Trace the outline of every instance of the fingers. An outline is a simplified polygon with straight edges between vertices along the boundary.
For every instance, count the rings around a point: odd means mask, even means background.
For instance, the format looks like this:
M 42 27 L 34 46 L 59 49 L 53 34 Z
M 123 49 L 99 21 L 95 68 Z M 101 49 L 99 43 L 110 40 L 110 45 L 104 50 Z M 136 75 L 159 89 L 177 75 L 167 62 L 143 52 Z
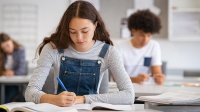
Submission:
M 140 74 L 139 76 L 141 81 L 143 82 L 149 79 L 149 75 L 145 74 Z
M 58 95 L 60 98 L 59 99 L 61 103 L 61 106 L 65 106 L 63 107 L 68 106 L 72 106 L 74 103 L 76 99 L 76 94 L 72 92 L 69 92 L 65 91 L 63 92 Z
M 155 82 L 160 85 L 162 85 L 164 83 L 164 79 L 165 81 L 164 75 L 160 74 L 156 74 L 158 75 L 154 75 Z
M 149 75 L 148 74 L 144 74 L 144 81 L 148 80 L 149 79 Z
M 77 95 L 73 92 L 68 92 L 68 96 L 75 96 Z
M 61 93 L 60 94 L 67 96 L 74 96 L 75 97 L 77 95 L 73 92 L 64 91 Z
M 63 95 L 65 95 L 65 99 L 69 101 L 74 101 L 76 97 L 76 94 L 73 92 L 63 92 Z
M 142 84 L 150 78 L 150 76 L 148 74 L 142 73 L 140 74 L 134 79 L 135 83 Z M 164 83 L 165 77 L 163 74 L 154 74 L 153 76 L 154 78 L 154 82 L 155 80 L 156 84 L 161 85 Z
M 143 75 L 139 75 L 134 79 L 134 83 L 143 84 L 143 83 L 145 80 Z

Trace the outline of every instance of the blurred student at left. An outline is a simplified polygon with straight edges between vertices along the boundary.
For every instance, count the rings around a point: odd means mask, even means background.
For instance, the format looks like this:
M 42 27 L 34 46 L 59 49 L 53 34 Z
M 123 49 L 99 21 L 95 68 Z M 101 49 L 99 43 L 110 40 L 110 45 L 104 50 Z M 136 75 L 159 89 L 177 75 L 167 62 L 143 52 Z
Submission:
M 13 77 L 11 76 L 20 75 L 25 75 L 26 73 L 25 55 L 25 51 L 23 47 L 11 38 L 8 34 L 2 33 L 0 33 L 0 76 Z M 19 91 L 17 86 L 6 86 L 5 101 L 7 103 L 13 101 L 17 94 L 19 94 Z

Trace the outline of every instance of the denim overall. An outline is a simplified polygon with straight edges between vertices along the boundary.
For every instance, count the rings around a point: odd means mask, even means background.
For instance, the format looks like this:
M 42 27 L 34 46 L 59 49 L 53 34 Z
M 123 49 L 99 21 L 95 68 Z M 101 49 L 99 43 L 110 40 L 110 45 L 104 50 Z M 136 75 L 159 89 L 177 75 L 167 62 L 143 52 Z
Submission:
M 77 95 L 84 95 L 93 94 L 97 94 L 97 87 L 99 82 L 100 70 L 101 64 L 101 60 L 94 60 L 78 59 L 72 58 L 65 56 L 61 56 L 61 59 L 59 77 L 65 86 L 68 92 L 73 92 Z M 99 54 L 99 57 L 104 58 L 105 55 L 109 47 L 109 45 L 108 44 L 104 44 Z M 58 85 L 58 87 L 57 94 L 62 93 L 60 92 L 64 91 L 60 85 Z M 63 54 L 64 53 L 64 49 L 60 49 L 59 51 L 60 55 L 61 53 Z

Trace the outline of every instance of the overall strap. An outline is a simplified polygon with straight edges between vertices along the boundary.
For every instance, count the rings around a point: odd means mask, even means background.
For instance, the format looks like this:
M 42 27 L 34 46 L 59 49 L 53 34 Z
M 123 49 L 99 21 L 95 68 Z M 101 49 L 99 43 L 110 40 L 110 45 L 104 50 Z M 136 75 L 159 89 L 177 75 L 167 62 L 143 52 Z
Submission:
M 102 48 L 99 54 L 99 57 L 104 58 L 108 50 L 109 46 L 110 45 L 105 43 Z

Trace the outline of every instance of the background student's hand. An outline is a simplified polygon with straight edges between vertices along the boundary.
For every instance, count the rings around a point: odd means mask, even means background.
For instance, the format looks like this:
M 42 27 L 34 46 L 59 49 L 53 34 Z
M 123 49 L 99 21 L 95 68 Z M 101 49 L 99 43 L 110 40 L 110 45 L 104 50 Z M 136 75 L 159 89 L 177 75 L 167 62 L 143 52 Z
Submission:
M 149 79 L 149 75 L 144 73 L 139 74 L 138 76 L 134 77 L 131 78 L 131 79 L 133 83 L 143 84 L 143 82 L 148 80 Z
M 153 74 L 153 77 L 156 84 L 161 85 L 164 83 L 165 79 L 165 78 L 164 74 Z
M 3 73 L 4 76 L 10 77 L 14 76 L 14 71 L 12 70 L 5 70 Z

